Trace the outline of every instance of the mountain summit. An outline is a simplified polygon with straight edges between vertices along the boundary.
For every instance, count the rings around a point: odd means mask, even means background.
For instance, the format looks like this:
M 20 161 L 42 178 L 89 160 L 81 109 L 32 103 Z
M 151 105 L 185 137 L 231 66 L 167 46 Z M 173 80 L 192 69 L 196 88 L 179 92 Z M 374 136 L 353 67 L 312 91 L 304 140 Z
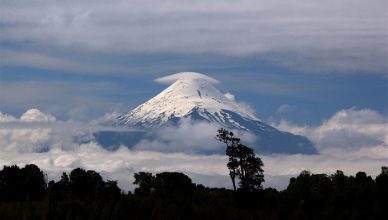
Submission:
M 289 133 L 280 131 L 273 127 L 264 123 L 249 110 L 235 101 L 233 95 L 229 94 L 224 94 L 215 87 L 218 81 L 210 77 L 203 74 L 191 72 L 184 72 L 157 79 L 156 81 L 162 83 L 172 83 L 169 87 L 151 99 L 132 110 L 118 117 L 117 125 L 132 126 L 137 126 L 156 129 L 166 125 L 176 124 L 182 119 L 189 119 L 195 121 L 205 121 L 211 123 L 216 123 L 221 127 L 251 133 L 257 136 L 255 147 L 259 152 L 276 153 L 316 153 L 314 146 L 307 138 Z
M 238 121 L 234 121 L 232 116 L 227 112 L 233 112 L 248 120 L 260 121 L 255 115 L 236 103 L 232 97 L 229 97 L 215 88 L 216 80 L 202 74 L 189 72 L 173 74 L 173 77 L 161 78 L 157 80 L 163 82 L 169 78 L 177 78 L 175 82 L 159 94 L 143 104 L 123 115 L 119 117 L 119 124 L 126 125 L 126 124 L 147 125 L 155 126 L 179 120 L 179 118 L 187 118 L 195 120 L 201 119 L 210 122 L 216 122 L 222 125 L 227 124 L 240 129 L 245 129 Z

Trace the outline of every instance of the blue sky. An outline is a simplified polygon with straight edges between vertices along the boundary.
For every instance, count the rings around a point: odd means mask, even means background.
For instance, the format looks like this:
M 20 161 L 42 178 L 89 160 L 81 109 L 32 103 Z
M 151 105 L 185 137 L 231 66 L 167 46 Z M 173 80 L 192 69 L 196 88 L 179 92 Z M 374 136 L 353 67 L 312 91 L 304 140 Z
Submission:
M 387 113 L 388 92 L 387 85 L 387 20 L 386 1 L 329 1 L 321 4 L 302 0 L 295 4 L 283 1 L 244 1 L 237 3 L 233 1 L 146 1 L 114 1 L 109 3 L 105 1 L 12 1 L 2 0 L 0 50 L 0 111 L 12 114 L 20 114 L 32 107 L 42 109 L 63 119 L 74 117 L 85 120 L 114 110 L 120 112 L 126 111 L 152 97 L 165 87 L 152 82 L 154 78 L 183 71 L 195 71 L 207 74 L 221 81 L 221 89 L 235 94 L 237 99 L 250 104 L 260 117 L 267 121 L 284 119 L 303 124 L 316 124 L 339 110 L 352 107 L 372 109 L 383 114 Z

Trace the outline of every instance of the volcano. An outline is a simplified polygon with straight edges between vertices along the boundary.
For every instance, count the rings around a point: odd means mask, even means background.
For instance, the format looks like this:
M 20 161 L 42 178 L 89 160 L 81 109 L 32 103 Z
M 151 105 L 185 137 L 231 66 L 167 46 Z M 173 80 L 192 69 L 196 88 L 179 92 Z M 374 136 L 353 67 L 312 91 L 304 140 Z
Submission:
M 228 93 L 223 93 L 216 88 L 218 81 L 210 77 L 203 74 L 192 72 L 184 72 L 160 78 L 156 81 L 164 83 L 171 83 L 171 85 L 159 94 L 132 110 L 120 116 L 115 124 L 120 126 L 124 126 L 144 128 L 148 130 L 157 129 L 161 129 L 165 126 L 172 126 L 176 125 L 182 120 L 190 120 L 194 122 L 200 122 L 215 123 L 220 127 L 235 131 L 250 133 L 256 136 L 257 138 L 252 147 L 258 152 L 263 153 L 282 153 L 293 154 L 297 153 L 310 154 L 316 153 L 316 150 L 311 141 L 304 137 L 279 130 L 265 123 L 248 108 L 235 101 L 234 96 Z

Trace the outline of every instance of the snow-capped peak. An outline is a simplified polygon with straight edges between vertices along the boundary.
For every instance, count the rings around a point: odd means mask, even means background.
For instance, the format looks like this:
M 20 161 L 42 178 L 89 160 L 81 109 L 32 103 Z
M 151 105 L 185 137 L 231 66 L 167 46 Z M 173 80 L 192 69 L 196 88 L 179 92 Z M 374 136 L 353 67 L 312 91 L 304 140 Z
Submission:
M 120 124 L 162 124 L 171 119 L 178 118 L 193 118 L 194 113 L 198 116 L 206 120 L 224 123 L 227 117 L 230 122 L 230 117 L 225 112 L 225 110 L 230 111 L 252 120 L 259 120 L 256 116 L 245 108 L 241 106 L 231 98 L 231 94 L 222 94 L 215 86 L 218 81 L 210 77 L 203 74 L 191 72 L 184 72 L 160 78 L 155 81 L 165 83 L 169 82 L 174 83 L 159 94 L 143 104 L 123 115 L 119 117 Z

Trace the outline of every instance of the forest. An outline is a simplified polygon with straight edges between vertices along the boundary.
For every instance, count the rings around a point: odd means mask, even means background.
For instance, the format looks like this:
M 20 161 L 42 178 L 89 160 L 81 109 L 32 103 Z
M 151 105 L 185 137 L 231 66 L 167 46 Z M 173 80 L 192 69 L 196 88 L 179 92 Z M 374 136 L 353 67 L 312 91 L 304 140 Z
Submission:
M 63 172 L 59 180 L 48 180 L 47 176 L 44 171 L 34 164 L 28 164 L 23 167 L 15 165 L 3 167 L 0 171 L 0 220 L 61 219 L 65 220 L 104 219 L 108 220 L 140 219 L 258 219 L 388 219 L 387 205 L 388 191 L 388 166 L 381 167 L 381 173 L 374 178 L 361 171 L 353 176 L 348 176 L 339 170 L 332 174 L 313 174 L 308 171 L 302 171 L 298 176 L 290 178 L 288 186 L 282 192 L 272 188 L 265 188 L 261 185 L 264 181 L 264 163 L 254 152 L 251 148 L 240 143 L 240 139 L 231 132 L 220 128 L 216 137 L 220 141 L 226 144 L 226 155 L 229 159 L 226 165 L 229 170 L 229 174 L 231 181 L 231 189 L 219 188 L 210 188 L 193 182 L 186 174 L 178 172 L 164 172 L 158 173 L 140 172 L 134 173 L 134 180 L 135 190 L 126 192 L 122 191 L 114 180 L 104 180 L 98 172 L 81 168 L 77 168 L 67 173 Z
M 135 183 L 138 187 L 132 192 L 123 192 L 117 185 L 116 181 L 104 180 L 98 172 L 77 168 L 68 173 L 63 173 L 59 181 L 47 181 L 46 174 L 34 164 L 29 164 L 21 168 L 15 165 L 11 166 L 4 166 L 0 172 L 0 220 L 11 219 L 15 220 L 30 219 L 127 219 L 387 219 L 388 177 L 388 167 L 382 167 L 381 173 L 374 179 L 363 172 L 359 172 L 354 176 L 346 176 L 340 170 L 331 175 L 321 174 L 313 174 L 307 171 L 303 171 L 296 177 L 291 178 L 288 187 L 282 191 L 271 188 L 265 188 L 249 191 L 218 188 L 209 188 L 202 185 L 193 183 L 187 175 L 177 172 L 165 172 L 154 174 L 143 172 L 135 173 Z

